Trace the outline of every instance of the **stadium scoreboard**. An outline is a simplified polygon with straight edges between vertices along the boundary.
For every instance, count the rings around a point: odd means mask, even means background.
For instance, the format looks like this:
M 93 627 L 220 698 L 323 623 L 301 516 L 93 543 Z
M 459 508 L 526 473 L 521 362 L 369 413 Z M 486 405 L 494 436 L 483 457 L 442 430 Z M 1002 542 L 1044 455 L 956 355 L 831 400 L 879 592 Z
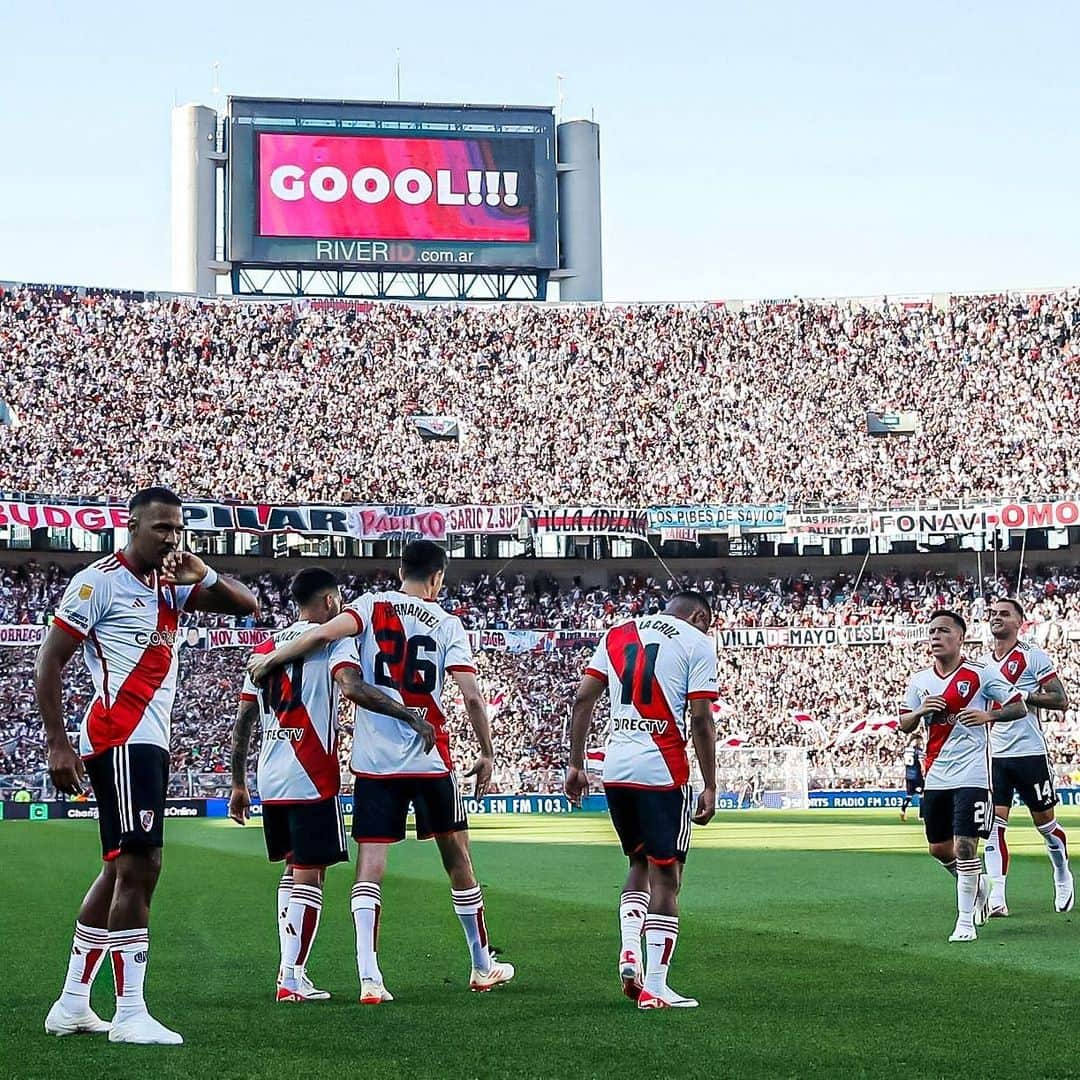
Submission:
M 226 120 L 228 156 L 226 242 L 228 259 L 252 265 L 297 265 L 336 267 L 477 270 L 549 270 L 558 267 L 555 118 L 550 108 L 267 99 L 231 97 Z

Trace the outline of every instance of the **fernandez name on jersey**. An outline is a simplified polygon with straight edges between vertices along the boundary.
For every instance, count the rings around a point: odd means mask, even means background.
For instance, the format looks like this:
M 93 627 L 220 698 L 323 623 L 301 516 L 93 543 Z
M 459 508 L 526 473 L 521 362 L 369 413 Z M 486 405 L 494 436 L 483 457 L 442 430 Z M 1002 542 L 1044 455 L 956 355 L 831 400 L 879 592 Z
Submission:
M 436 741 L 432 751 L 425 752 L 419 734 L 394 718 L 357 707 L 351 769 L 355 775 L 370 777 L 434 777 L 450 775 L 453 767 L 442 697 L 447 673 L 466 672 L 475 674 L 476 668 L 466 632 L 460 620 L 433 601 L 394 591 L 365 594 L 342 609 L 356 620 L 362 676 L 367 681 L 407 707 L 416 710 L 435 727 Z

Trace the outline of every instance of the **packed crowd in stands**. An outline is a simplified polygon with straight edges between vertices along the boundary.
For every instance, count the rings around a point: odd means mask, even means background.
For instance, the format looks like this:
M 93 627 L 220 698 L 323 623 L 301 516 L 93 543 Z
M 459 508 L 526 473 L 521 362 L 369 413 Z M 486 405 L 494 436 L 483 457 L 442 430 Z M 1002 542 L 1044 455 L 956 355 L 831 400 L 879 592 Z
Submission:
M 112 498 L 152 483 L 165 483 L 184 495 L 256 501 L 396 502 L 528 502 L 651 504 L 897 500 L 975 495 L 1046 495 L 1080 491 L 1080 455 L 1072 452 L 1080 371 L 1080 294 L 952 297 L 946 310 L 899 304 L 871 307 L 851 301 L 723 306 L 550 307 L 541 305 L 441 306 L 373 305 L 365 311 L 314 311 L 290 304 L 145 300 L 13 289 L 0 296 L 0 397 L 18 422 L 0 425 L 0 489 Z M 867 438 L 866 409 L 917 411 L 920 430 L 909 438 Z M 456 416 L 466 432 L 463 443 L 422 441 L 409 417 L 417 413 Z
M 717 626 L 831 624 L 859 621 L 918 622 L 941 603 L 959 609 L 978 624 L 988 597 L 1014 593 L 1015 581 L 987 578 L 982 584 L 965 577 L 930 571 L 914 577 L 896 573 L 871 573 L 856 581 L 841 574 L 829 579 L 799 578 L 741 583 L 722 576 L 655 580 L 617 574 L 601 583 L 510 574 L 450 583 L 442 601 L 472 628 L 560 627 L 598 631 L 629 616 L 656 611 L 676 587 L 695 586 L 712 596 Z M 811 783 L 834 787 L 896 786 L 903 738 L 883 724 L 893 717 L 907 676 L 925 661 L 925 649 L 918 644 L 824 649 L 720 649 L 720 697 L 715 712 L 721 744 L 745 746 L 796 745 L 810 747 Z M 485 651 L 477 656 L 480 683 L 488 699 L 498 757 L 494 784 L 500 792 L 559 789 L 566 759 L 566 733 L 573 694 L 589 653 L 581 647 L 515 654 Z M 230 735 L 246 656 L 240 649 L 181 649 L 179 689 L 173 719 L 173 762 L 176 791 L 205 790 L 226 785 Z M 1029 634 L 1049 647 L 1077 704 L 1068 713 L 1048 715 L 1047 734 L 1061 779 L 1080 774 L 1080 641 L 1070 639 L 1080 627 L 1080 567 L 1033 566 L 1026 571 L 1019 592 L 1029 610 Z M 32 649 L 0 648 L 0 775 L 40 772 L 45 759 L 32 691 Z M 0 623 L 44 623 L 58 602 L 68 577 L 58 566 L 30 562 L 0 568 Z M 260 626 L 280 626 L 292 621 L 286 578 L 269 572 L 247 579 L 261 600 Z M 66 707 L 69 727 L 74 729 L 91 696 L 90 683 L 82 664 L 68 666 Z M 467 769 L 475 745 L 462 709 L 450 690 L 448 712 L 459 765 Z M 342 580 L 347 599 L 363 589 L 388 587 L 392 580 L 384 574 Z M 602 706 L 589 744 L 601 745 L 605 718 Z M 342 751 L 347 756 L 351 728 L 346 715 Z

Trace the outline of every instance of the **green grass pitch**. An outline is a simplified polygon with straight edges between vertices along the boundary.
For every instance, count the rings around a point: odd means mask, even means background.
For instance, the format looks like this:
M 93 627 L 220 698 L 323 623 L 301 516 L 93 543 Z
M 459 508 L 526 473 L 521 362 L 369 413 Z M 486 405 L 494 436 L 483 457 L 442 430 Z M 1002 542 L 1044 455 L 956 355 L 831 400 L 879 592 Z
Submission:
M 733 1076 L 1080 1077 L 1078 914 L 1054 914 L 1050 870 L 1037 835 L 1021 811 L 1011 832 L 1010 919 L 991 922 L 971 945 L 947 945 L 955 911 L 953 882 L 925 855 L 919 823 L 900 824 L 892 811 L 724 814 L 696 834 L 683 893 L 683 924 L 670 982 L 702 1000 L 698 1010 L 639 1013 L 620 994 L 615 973 L 618 945 L 616 906 L 624 865 L 606 817 L 473 819 L 474 858 L 485 893 L 491 939 L 519 969 L 514 984 L 487 995 L 470 994 L 464 941 L 434 846 L 410 841 L 393 849 L 384 898 L 380 961 L 397 1002 L 377 1009 L 357 1006 L 348 867 L 328 874 L 326 909 L 308 971 L 335 996 L 329 1003 L 287 1008 L 273 1003 L 277 950 L 273 868 L 265 861 L 260 828 L 215 821 L 169 822 L 163 875 L 155 901 L 147 992 L 152 1011 L 187 1038 L 183 1048 L 110 1046 L 103 1038 L 48 1038 L 41 1023 L 61 984 L 76 906 L 95 868 L 96 828 L 91 821 L 0 824 L 0 859 L 5 869 L 0 924 L 4 961 L 0 1076 L 24 1078 L 325 1077 L 594 1077 Z M 106 1018 L 112 1014 L 111 974 L 103 968 L 94 992 L 94 1007 Z M 1080 813 L 1063 811 L 1062 820 L 1080 838 Z

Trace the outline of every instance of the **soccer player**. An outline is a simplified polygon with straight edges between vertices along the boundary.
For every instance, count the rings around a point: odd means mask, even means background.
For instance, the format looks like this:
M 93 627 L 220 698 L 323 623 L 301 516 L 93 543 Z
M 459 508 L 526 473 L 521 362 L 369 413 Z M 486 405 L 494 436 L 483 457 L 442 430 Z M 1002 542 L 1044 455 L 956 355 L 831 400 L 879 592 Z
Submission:
M 1056 912 L 1065 913 L 1074 907 L 1074 881 L 1069 867 L 1066 834 L 1057 821 L 1054 808 L 1058 800 L 1053 781 L 1047 744 L 1041 729 L 1038 708 L 1063 711 L 1069 707 L 1069 699 L 1049 655 L 1041 648 L 1018 640 L 1025 616 L 1023 607 L 1016 599 L 1000 598 L 990 604 L 989 623 L 994 645 L 981 659 L 1024 695 L 1027 708 L 1024 718 L 1009 724 L 994 724 L 991 729 L 994 824 L 985 846 L 986 864 L 991 883 L 990 917 L 1007 917 L 1006 882 L 1009 860 L 1006 831 L 1014 793 L 1018 793 L 1030 812 L 1034 824 L 1043 837 L 1052 864 Z
M 241 615 L 257 613 L 257 600 L 246 587 L 217 573 L 196 556 L 179 550 L 184 524 L 180 499 L 166 488 L 154 487 L 138 491 L 129 502 L 129 540 L 121 552 L 104 557 L 73 576 L 36 658 L 34 676 L 37 699 L 46 734 L 50 778 L 58 791 L 77 796 L 88 777 L 98 804 L 103 866 L 80 906 L 64 990 L 44 1020 L 47 1034 L 108 1033 L 110 1042 L 180 1044 L 184 1039 L 149 1015 L 143 993 L 149 946 L 149 906 L 160 872 L 169 759 L 170 719 L 175 695 L 180 616 L 187 610 Z M 95 694 L 81 723 L 78 754 L 69 741 L 63 720 L 62 671 L 80 645 L 94 684 Z M 90 1008 L 90 988 L 105 957 L 111 954 L 116 991 L 116 1013 L 111 1025 L 100 1020 Z
M 573 706 L 569 764 L 565 784 L 566 795 L 577 804 L 589 788 L 584 759 L 585 742 L 596 704 L 606 689 L 610 698 L 611 726 L 605 749 L 604 788 L 612 821 L 630 865 L 619 904 L 621 939 L 619 973 L 624 993 L 642 1009 L 697 1007 L 698 1001 L 672 991 L 666 979 L 679 934 L 678 894 L 690 841 L 691 821 L 705 826 L 716 811 L 715 730 L 710 707 L 718 695 L 716 649 L 706 632 L 712 620 L 709 602 L 702 594 L 688 590 L 672 597 L 662 613 L 626 622 L 607 631 L 582 677 Z M 687 707 L 695 751 L 705 785 L 691 817 L 690 769 L 687 754 Z M 647 963 L 642 980 L 641 937 L 644 932 Z
M 271 652 L 251 658 L 248 674 L 257 685 L 276 668 L 344 638 L 358 636 L 363 678 L 433 723 L 436 734 L 435 748 L 426 747 L 418 735 L 399 721 L 362 708 L 357 708 L 351 761 L 355 778 L 352 834 L 358 845 L 355 882 L 352 893 L 361 1004 L 374 1005 L 394 999 L 386 988 L 377 955 L 382 883 L 387 863 L 388 845 L 405 839 L 409 804 L 415 808 L 417 838 L 434 838 L 450 881 L 452 903 L 463 927 L 472 962 L 470 990 L 484 992 L 511 980 L 515 974 L 512 964 L 496 962 L 489 947 L 482 894 L 472 868 L 465 805 L 454 772 L 441 697 L 447 673 L 458 683 L 481 752 L 466 776 L 474 776 L 476 797 L 486 792 L 493 768 L 493 751 L 485 702 L 478 685 L 468 638 L 459 619 L 441 608 L 436 599 L 442 588 L 447 561 L 445 550 L 431 541 L 418 540 L 404 546 L 399 571 L 401 590 L 363 594 L 339 615 Z
M 922 749 L 920 737 L 916 735 L 910 739 L 905 749 L 903 759 L 905 778 L 905 794 L 902 804 L 900 818 L 902 822 L 906 820 L 907 810 L 916 795 L 921 795 L 924 784 L 922 761 Z
M 959 614 L 941 608 L 932 613 L 928 629 L 932 666 L 916 673 L 909 682 L 899 720 L 900 729 L 909 734 L 923 724 L 927 729 L 924 791 L 920 808 L 930 852 L 956 879 L 958 918 L 949 942 L 974 941 L 977 936 L 975 926 L 986 919 L 988 897 L 978 856 L 978 838 L 989 835 L 992 817 L 989 725 L 992 721 L 1006 723 L 1020 719 L 1027 712 L 1020 696 L 993 668 L 961 656 L 967 625 Z M 995 702 L 1003 706 L 999 711 L 989 712 Z
M 330 994 L 313 986 L 305 970 L 319 925 L 325 867 L 348 859 L 346 833 L 339 803 L 338 692 L 358 706 L 392 716 L 418 732 L 428 750 L 434 745 L 435 731 L 430 723 L 361 680 L 354 638 L 345 637 L 275 671 L 260 690 L 246 679 L 233 733 L 230 816 L 241 825 L 246 821 L 251 803 L 246 781 L 246 760 L 254 719 L 261 719 L 262 739 L 258 768 L 264 836 L 270 861 L 286 863 L 278 888 L 278 918 L 280 957 L 277 1002 L 305 1002 L 327 1000 Z M 299 620 L 277 632 L 255 652 L 264 653 L 339 615 L 343 603 L 335 576 L 324 568 L 304 568 L 292 581 L 291 594 L 299 609 Z

